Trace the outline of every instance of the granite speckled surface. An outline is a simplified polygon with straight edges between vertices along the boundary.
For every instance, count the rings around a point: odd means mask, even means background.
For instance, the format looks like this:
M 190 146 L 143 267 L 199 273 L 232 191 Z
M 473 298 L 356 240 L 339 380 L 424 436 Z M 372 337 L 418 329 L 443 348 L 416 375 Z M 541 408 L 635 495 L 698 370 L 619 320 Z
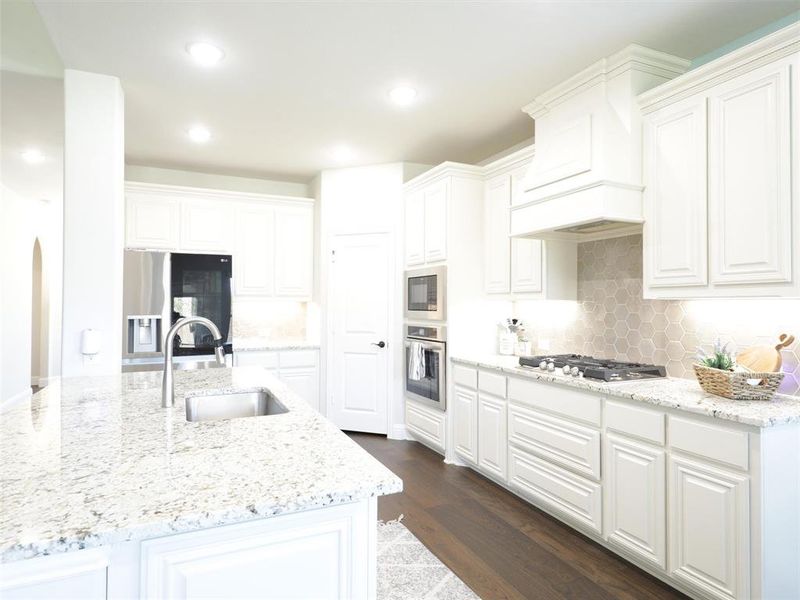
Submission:
M 451 357 L 454 362 L 496 370 L 506 373 L 593 391 L 609 396 L 623 398 L 760 427 L 768 427 L 800 422 L 800 398 L 795 396 L 777 395 L 770 401 L 736 401 L 704 393 L 696 380 L 667 377 L 647 380 L 609 383 L 583 378 L 576 378 L 557 373 L 542 372 L 537 368 L 521 367 L 516 356 L 489 355 L 478 357 Z
M 319 342 L 304 340 L 293 340 L 277 341 L 254 337 L 252 338 L 234 338 L 232 345 L 235 352 L 282 350 L 296 350 L 319 349 L 320 345 Z
M 175 372 L 175 408 L 161 408 L 160 372 L 134 373 L 105 377 L 64 378 L 0 415 L 0 562 L 171 534 L 305 510 L 401 491 L 403 482 L 261 367 Z M 186 422 L 184 397 L 190 394 L 269 389 L 290 411 L 286 414 L 200 423 Z

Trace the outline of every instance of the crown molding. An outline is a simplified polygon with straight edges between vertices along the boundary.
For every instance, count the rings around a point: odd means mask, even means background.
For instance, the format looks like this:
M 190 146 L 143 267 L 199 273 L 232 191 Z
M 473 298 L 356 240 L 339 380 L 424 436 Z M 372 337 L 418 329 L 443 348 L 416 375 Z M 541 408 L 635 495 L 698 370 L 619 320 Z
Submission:
M 482 180 L 484 176 L 484 168 L 467 164 L 447 161 L 438 165 L 416 177 L 406 182 L 402 188 L 406 191 L 412 191 L 418 188 L 423 187 L 434 181 L 445 177 L 456 176 L 471 179 Z
M 158 184 L 142 182 L 125 181 L 125 193 L 131 192 L 135 193 L 154 194 L 186 198 L 188 197 L 232 201 L 250 201 L 292 203 L 314 203 L 315 199 L 311 198 L 232 191 L 208 188 L 203 188 L 165 184 Z
M 631 44 L 622 50 L 606 58 L 600 60 L 537 97 L 521 109 L 534 119 L 542 116 L 560 104 L 591 87 L 608 81 L 629 71 L 633 71 L 665 77 L 673 78 L 686 72 L 690 65 L 690 61 L 636 44 Z
M 648 113 L 698 93 L 767 64 L 800 51 L 800 23 L 794 23 L 701 66 L 639 95 L 638 102 L 644 113 Z
M 492 162 L 484 165 L 484 177 L 492 177 L 525 165 L 529 164 L 535 154 L 535 144 L 531 144 Z

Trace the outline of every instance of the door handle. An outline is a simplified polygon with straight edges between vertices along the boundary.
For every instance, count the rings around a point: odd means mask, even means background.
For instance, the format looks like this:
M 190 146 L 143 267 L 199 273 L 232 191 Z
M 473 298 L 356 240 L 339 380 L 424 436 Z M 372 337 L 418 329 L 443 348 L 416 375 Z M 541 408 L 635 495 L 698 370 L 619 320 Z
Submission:
M 387 344 L 383 341 L 381 341 L 377 343 L 372 343 L 370 344 L 380 348 L 384 348 L 386 345 Z

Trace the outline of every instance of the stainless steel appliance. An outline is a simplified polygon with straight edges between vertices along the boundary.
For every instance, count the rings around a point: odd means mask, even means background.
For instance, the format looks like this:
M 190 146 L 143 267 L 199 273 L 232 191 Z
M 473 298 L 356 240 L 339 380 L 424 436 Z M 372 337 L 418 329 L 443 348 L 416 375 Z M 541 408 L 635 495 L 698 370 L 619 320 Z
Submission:
M 530 367 L 545 370 L 559 374 L 581 377 L 609 382 L 628 381 L 665 377 L 666 373 L 665 367 L 661 366 L 593 358 L 595 357 L 572 354 L 565 354 L 561 355 L 548 355 L 520 357 L 519 362 L 521 366 Z
M 445 326 L 427 325 L 406 325 L 405 352 L 405 390 L 408 397 L 440 410 L 446 411 L 446 330 Z M 422 354 L 424 366 L 418 379 L 413 379 L 410 374 L 410 365 L 412 358 L 412 352 L 417 348 Z
M 129 250 L 124 252 L 123 269 L 123 321 L 122 354 L 124 358 L 160 356 L 163 351 L 164 322 L 168 322 L 169 315 L 170 255 L 166 252 L 138 251 Z
M 407 320 L 425 320 L 446 321 L 446 286 L 447 272 L 445 266 L 409 270 L 405 272 L 405 316 Z

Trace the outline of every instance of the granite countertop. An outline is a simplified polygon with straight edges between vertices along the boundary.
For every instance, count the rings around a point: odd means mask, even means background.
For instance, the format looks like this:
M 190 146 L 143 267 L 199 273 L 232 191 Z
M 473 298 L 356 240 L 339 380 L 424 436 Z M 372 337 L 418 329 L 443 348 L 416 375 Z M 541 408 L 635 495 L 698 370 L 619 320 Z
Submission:
M 454 362 L 496 370 L 506 373 L 593 391 L 609 396 L 623 398 L 760 427 L 768 427 L 800 422 L 800 397 L 777 394 L 771 401 L 736 401 L 704 393 L 695 379 L 664 378 L 610 383 L 583 378 L 576 378 L 557 373 L 542 372 L 537 368 L 521 367 L 516 356 L 487 355 L 474 357 L 451 357 Z
M 270 340 L 265 338 L 251 337 L 246 338 L 234 338 L 232 344 L 234 352 L 241 351 L 293 350 L 316 349 L 320 349 L 320 344 L 318 341 L 304 340 Z
M 175 372 L 175 407 L 161 408 L 161 372 L 129 373 L 116 376 L 68 378 L 53 383 L 27 401 L 1 413 L 0 422 L 0 562 L 166 535 L 327 506 L 402 491 L 402 481 L 262 368 L 255 367 Z M 194 423 L 186 422 L 184 396 L 231 390 L 258 390 L 269 389 L 290 411 L 280 415 Z

